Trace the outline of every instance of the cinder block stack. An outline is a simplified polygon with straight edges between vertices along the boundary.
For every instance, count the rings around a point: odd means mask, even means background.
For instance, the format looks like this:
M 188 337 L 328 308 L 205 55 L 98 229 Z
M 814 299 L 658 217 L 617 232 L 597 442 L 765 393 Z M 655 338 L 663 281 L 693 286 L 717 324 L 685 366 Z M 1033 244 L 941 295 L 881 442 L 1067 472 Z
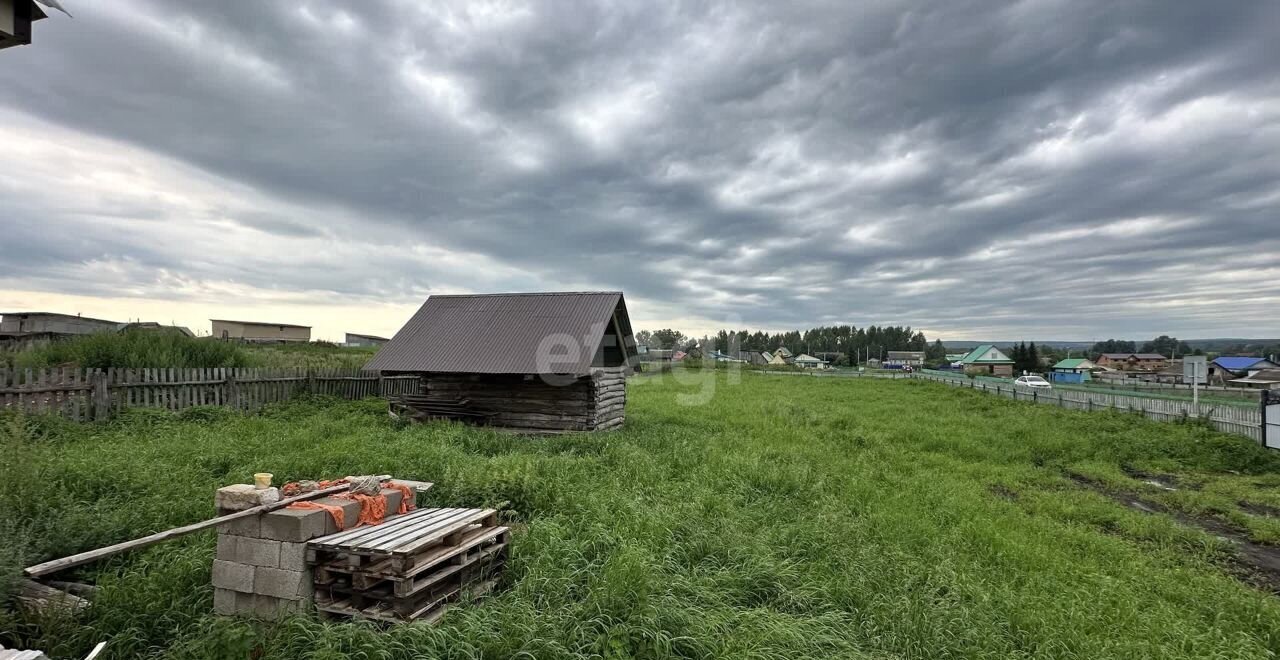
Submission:
M 220 614 L 275 619 L 307 609 L 313 601 L 313 576 L 307 561 L 307 541 L 340 531 L 328 511 L 321 509 L 294 509 L 286 508 L 237 520 L 219 527 L 215 558 L 212 568 L 215 611 Z M 239 484 L 220 488 L 214 498 L 219 516 L 278 501 L 280 496 L 276 488 L 257 490 L 252 485 Z M 354 527 L 362 507 L 358 501 L 327 497 L 312 500 L 320 504 L 341 507 L 346 527 Z M 383 489 L 389 517 L 398 510 L 402 496 L 398 489 Z

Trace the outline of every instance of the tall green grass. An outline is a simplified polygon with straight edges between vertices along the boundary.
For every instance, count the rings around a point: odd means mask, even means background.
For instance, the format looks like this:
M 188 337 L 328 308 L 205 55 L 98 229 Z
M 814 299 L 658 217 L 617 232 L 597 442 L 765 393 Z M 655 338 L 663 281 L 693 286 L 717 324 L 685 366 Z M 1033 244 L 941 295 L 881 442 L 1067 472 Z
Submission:
M 72 364 L 82 368 L 153 368 L 158 367 L 181 368 L 217 368 L 254 366 L 252 358 L 240 345 L 203 338 L 194 338 L 175 331 L 135 330 L 116 333 L 97 333 L 54 342 L 38 348 L 4 354 L 14 367 L 21 368 L 38 368 Z
M 1165 517 L 1134 512 L 1063 477 L 1068 471 L 1104 477 L 1127 489 L 1149 488 L 1123 474 L 1126 467 L 1171 474 L 1203 489 L 1143 495 L 1187 511 L 1221 496 L 1280 507 L 1280 458 L 1244 440 L 1193 425 L 1161 424 L 1118 413 L 1087 413 L 1021 403 L 926 382 L 775 377 L 704 370 L 632 380 L 625 429 L 604 434 L 532 439 L 450 424 L 397 426 L 378 402 L 303 401 L 245 417 L 208 409 L 178 415 L 140 410 L 96 427 L 30 418 L 6 426 L 0 454 L 22 453 L 0 477 L 1 524 L 25 526 L 26 540 L 3 540 L 38 561 L 208 517 L 214 488 L 266 470 L 285 480 L 383 472 L 437 482 L 425 504 L 498 507 L 517 528 L 508 572 L 496 596 L 453 609 L 435 626 L 324 622 L 308 616 L 272 625 L 213 616 L 209 577 L 213 535 L 197 535 L 122 556 L 63 576 L 99 583 L 102 594 L 91 610 L 74 620 L 0 619 L 0 642 L 28 644 L 71 658 L 106 638 L 115 658 L 1019 658 L 1269 658 L 1280 652 L 1280 600 L 1243 583 L 1231 572 L 1230 545 Z
M 255 345 L 246 345 L 245 350 L 256 366 L 269 367 L 296 367 L 360 369 L 377 353 L 377 347 L 344 347 L 326 342 Z
M 101 333 L 72 338 L 32 349 L 14 352 L 0 352 L 0 366 L 23 368 L 37 368 L 70 365 L 86 368 L 229 368 L 252 367 L 287 368 L 361 368 L 376 352 L 376 348 L 346 348 L 327 342 L 257 345 L 189 337 L 177 332 L 129 330 L 121 333 Z

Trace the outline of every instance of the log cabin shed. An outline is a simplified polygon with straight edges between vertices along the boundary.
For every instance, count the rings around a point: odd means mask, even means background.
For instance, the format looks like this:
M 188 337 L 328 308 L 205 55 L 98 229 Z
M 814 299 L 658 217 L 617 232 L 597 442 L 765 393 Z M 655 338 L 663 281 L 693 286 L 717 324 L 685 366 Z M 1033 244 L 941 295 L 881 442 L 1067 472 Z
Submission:
M 421 382 L 419 393 L 393 399 L 391 409 L 416 419 L 449 418 L 533 433 L 604 430 L 624 424 L 625 379 L 637 354 L 623 293 L 615 292 L 562 292 L 432 296 L 364 368 L 384 374 L 418 374 Z

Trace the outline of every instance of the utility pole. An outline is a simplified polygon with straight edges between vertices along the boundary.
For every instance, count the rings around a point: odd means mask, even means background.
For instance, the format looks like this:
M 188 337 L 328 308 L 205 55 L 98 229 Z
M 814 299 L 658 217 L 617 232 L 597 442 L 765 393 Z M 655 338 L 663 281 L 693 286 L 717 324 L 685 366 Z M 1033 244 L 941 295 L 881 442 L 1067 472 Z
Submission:
M 1199 395 L 1198 397 L 1199 390 L 1200 376 L 1199 372 L 1200 363 L 1197 361 L 1192 363 L 1193 389 L 1193 410 L 1197 418 L 1199 417 Z

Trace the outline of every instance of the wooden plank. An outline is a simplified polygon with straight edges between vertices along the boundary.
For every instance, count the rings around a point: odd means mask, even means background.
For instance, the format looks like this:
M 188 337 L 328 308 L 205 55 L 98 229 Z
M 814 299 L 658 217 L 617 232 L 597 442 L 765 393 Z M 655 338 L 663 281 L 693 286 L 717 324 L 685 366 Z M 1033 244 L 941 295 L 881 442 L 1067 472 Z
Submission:
M 250 516 L 257 515 L 286 507 L 291 503 L 313 499 L 350 490 L 348 484 L 342 484 L 337 486 L 321 489 L 293 497 L 282 499 L 277 502 L 252 508 L 128 541 L 27 567 L 24 572 L 30 577 L 38 577 L 80 565 L 123 552 L 148 546 Z M 384 475 L 383 479 L 390 478 Z
M 471 525 L 480 523 L 489 519 L 496 523 L 496 511 L 491 509 L 475 510 L 465 510 L 463 514 L 433 524 L 429 526 L 406 530 L 406 533 L 398 534 L 380 540 L 371 545 L 364 545 L 361 549 L 366 551 L 383 552 L 400 555 L 411 554 L 440 541 L 446 537 Z
M 414 510 L 387 521 L 380 525 L 355 528 L 315 539 L 309 542 L 314 547 L 325 547 L 335 549 L 348 548 L 364 539 L 368 539 L 389 533 L 401 526 L 413 523 L 421 518 L 445 514 L 440 512 L 460 511 L 461 509 L 444 508 L 440 509 L 424 508 Z

